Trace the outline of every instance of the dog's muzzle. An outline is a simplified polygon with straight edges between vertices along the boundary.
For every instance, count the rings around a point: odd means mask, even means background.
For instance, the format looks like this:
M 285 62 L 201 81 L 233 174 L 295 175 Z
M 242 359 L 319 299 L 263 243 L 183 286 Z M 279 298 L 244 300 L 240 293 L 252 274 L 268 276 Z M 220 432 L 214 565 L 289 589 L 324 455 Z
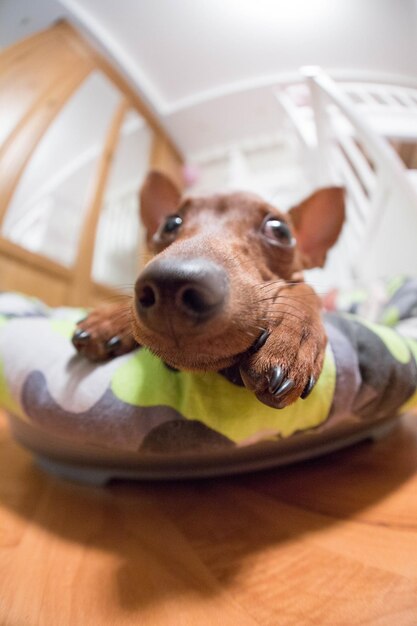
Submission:
M 143 324 L 153 330 L 158 330 L 159 326 L 166 327 L 168 318 L 175 319 L 177 325 L 181 323 L 186 326 L 205 323 L 217 316 L 223 309 L 229 293 L 229 286 L 227 274 L 223 268 L 211 260 L 203 258 L 182 259 L 165 257 L 155 259 L 149 263 L 137 280 L 135 288 L 135 304 L 137 313 Z

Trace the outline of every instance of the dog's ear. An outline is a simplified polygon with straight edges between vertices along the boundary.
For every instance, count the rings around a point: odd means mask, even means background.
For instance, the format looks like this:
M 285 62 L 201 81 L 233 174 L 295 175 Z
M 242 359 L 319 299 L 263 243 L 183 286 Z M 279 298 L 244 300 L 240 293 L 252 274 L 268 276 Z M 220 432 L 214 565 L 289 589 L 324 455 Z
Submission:
M 340 187 L 331 187 L 318 190 L 297 206 L 293 207 L 289 212 L 294 229 L 294 234 L 302 256 L 304 269 L 323 266 L 329 249 L 335 244 L 341 231 L 345 217 L 344 189 Z
M 164 218 L 168 215 L 174 213 L 178 206 L 180 200 L 181 194 L 176 186 L 166 175 L 159 171 L 154 170 L 149 172 L 142 186 L 140 193 L 140 216 L 146 230 L 147 240 L 149 242 Z

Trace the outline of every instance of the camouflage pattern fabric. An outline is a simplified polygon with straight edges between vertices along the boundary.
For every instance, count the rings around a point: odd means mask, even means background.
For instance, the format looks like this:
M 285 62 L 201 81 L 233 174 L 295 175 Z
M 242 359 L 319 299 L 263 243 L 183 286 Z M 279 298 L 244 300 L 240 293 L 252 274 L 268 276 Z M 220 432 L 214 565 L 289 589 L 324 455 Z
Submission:
M 86 313 L 79 309 L 50 309 L 38 301 L 19 294 L 0 294 L 0 405 L 15 417 L 66 440 L 141 454 L 183 455 L 191 451 L 209 451 L 251 445 L 261 441 L 287 438 L 303 432 L 313 433 L 331 429 L 335 424 L 377 421 L 391 415 L 400 414 L 417 404 L 417 342 L 391 328 L 370 322 L 348 313 L 329 313 L 324 317 L 329 339 L 323 372 L 310 396 L 282 410 L 267 407 L 245 388 L 233 383 L 218 373 L 193 373 L 172 371 L 159 359 L 143 348 L 102 364 L 91 364 L 76 354 L 70 340 L 76 321 Z M 404 282 L 402 295 L 396 292 L 397 301 L 406 302 L 409 312 L 417 307 L 417 285 L 413 284 L 415 304 L 410 306 L 410 296 L 405 297 Z M 388 305 L 393 307 L 394 292 Z

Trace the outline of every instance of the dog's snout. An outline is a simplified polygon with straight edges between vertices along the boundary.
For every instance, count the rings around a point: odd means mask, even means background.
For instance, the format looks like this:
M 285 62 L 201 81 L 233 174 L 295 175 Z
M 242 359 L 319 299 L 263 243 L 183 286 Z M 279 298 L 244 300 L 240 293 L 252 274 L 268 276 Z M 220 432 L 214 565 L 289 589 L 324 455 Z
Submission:
M 222 267 L 210 260 L 201 258 L 181 259 L 163 258 L 152 261 L 142 273 L 136 283 L 136 307 L 139 317 L 146 323 L 152 319 L 155 323 L 171 314 L 187 319 L 191 319 L 195 322 L 205 321 L 213 317 L 221 311 L 225 303 L 228 291 L 228 281 L 226 272 Z

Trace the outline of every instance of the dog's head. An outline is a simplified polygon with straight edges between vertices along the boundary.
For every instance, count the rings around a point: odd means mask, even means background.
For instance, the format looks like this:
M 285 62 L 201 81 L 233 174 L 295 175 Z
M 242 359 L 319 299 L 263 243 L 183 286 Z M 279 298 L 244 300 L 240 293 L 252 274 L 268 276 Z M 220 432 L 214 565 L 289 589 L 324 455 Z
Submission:
M 323 265 L 329 248 L 336 242 L 344 222 L 344 191 L 340 188 L 321 189 L 288 212 L 283 213 L 257 196 L 247 193 L 237 193 L 183 198 L 171 181 L 159 172 L 150 172 L 141 190 L 141 217 L 147 231 L 148 244 L 156 255 L 143 270 L 136 283 L 133 329 L 136 340 L 149 348 L 170 365 L 179 369 L 218 370 L 232 365 L 242 353 L 246 352 L 267 326 L 273 315 L 279 315 L 279 292 L 284 284 L 302 281 L 302 270 Z

